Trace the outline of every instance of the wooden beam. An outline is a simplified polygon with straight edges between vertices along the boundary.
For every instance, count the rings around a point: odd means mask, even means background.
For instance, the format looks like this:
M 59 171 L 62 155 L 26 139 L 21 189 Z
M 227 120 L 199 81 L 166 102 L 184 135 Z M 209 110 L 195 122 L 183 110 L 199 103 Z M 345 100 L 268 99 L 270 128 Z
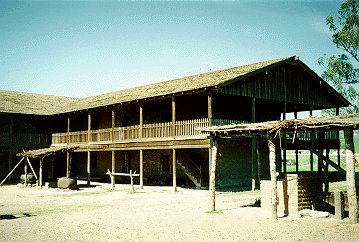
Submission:
M 40 159 L 39 174 L 39 188 L 42 189 L 43 183 L 43 161 L 44 157 L 41 157 Z
M 212 160 L 211 161 L 210 180 L 209 184 L 210 198 L 210 211 L 215 211 L 215 191 L 216 182 L 215 184 L 216 176 L 216 167 L 218 148 L 218 141 L 216 137 L 213 138 L 213 139 L 211 151 L 211 156 Z
M 13 172 L 20 164 L 25 158 L 26 157 L 22 157 L 22 158 L 17 164 L 10 172 L 2 181 L 0 184 L 0 187 L 5 181 Z
M 115 173 L 115 151 L 111 151 L 111 172 L 114 173 Z M 111 182 L 113 190 L 114 190 L 115 186 L 115 179 L 112 175 L 111 178 Z
M 345 175 L 346 173 L 346 171 L 328 158 L 322 155 L 319 151 L 315 150 L 301 142 L 297 141 L 296 142 L 304 148 L 312 152 L 316 155 L 318 156 L 318 161 L 320 156 L 321 157 L 323 158 L 321 159 L 327 162 L 333 167 L 339 171 L 341 173 Z
M 140 118 L 139 122 L 140 120 L 139 134 L 139 138 L 141 139 L 143 135 L 143 102 L 139 102 L 139 120 Z
M 140 149 L 140 189 L 143 189 L 144 184 L 143 183 L 144 178 L 143 173 L 143 151 L 144 150 Z
M 256 159 L 257 151 L 256 145 L 257 145 L 256 139 L 254 136 L 251 141 L 252 161 L 252 190 L 253 192 L 256 188 L 256 184 L 260 182 L 255 180 L 258 177 L 256 173 L 257 173 L 258 170 L 256 166 L 257 164 L 257 157 Z M 251 119 L 252 123 L 255 123 L 256 121 L 256 98 L 253 97 L 251 100 L 251 109 L 252 111 L 251 115 Z
M 344 130 L 345 145 L 346 151 L 346 167 L 347 171 L 346 175 L 347 187 L 347 191 L 349 210 L 349 218 L 353 223 L 357 223 L 358 221 L 358 207 L 356 191 L 355 176 L 355 159 L 354 155 L 355 153 L 354 148 L 353 133 L 353 129 L 349 127 L 345 127 Z
M 87 142 L 91 142 L 91 113 L 92 112 L 88 111 L 88 127 L 87 138 Z
M 276 147 L 274 138 L 271 136 L 270 135 L 268 140 L 269 152 L 270 171 L 271 183 L 271 201 L 272 213 L 272 217 L 273 219 L 277 219 L 277 186 L 276 157 Z
M 212 120 L 213 116 L 212 111 L 213 113 L 212 108 L 212 92 L 208 92 L 207 94 L 208 100 L 208 118 L 209 126 L 212 126 Z
M 111 134 L 111 141 L 114 142 L 114 134 L 115 122 L 116 118 L 115 115 L 115 111 L 116 110 L 112 109 L 111 114 L 111 129 L 112 127 Z
M 70 114 L 68 114 L 67 119 L 67 144 L 70 144 L 70 125 L 71 121 L 70 118 Z
M 260 136 L 256 136 L 256 150 L 257 166 L 258 171 L 257 169 L 257 171 L 259 186 L 258 188 L 260 189 L 261 173 L 261 165 L 260 148 L 260 138 L 261 138 Z
M 69 178 L 71 173 L 71 153 L 69 152 L 66 153 L 67 166 L 66 173 L 66 177 Z
M 91 172 L 91 155 L 89 150 L 87 153 L 87 185 L 90 186 Z
M 176 176 L 176 169 L 177 165 L 176 158 L 176 149 L 172 149 L 172 163 L 173 173 L 172 171 L 173 175 L 173 192 L 177 192 L 177 187 L 176 183 L 177 185 L 176 181 L 177 177 Z
M 174 96 L 172 96 L 172 136 L 175 137 L 176 135 L 176 124 L 175 126 L 176 122 L 176 100 Z
M 26 188 L 27 186 L 27 173 L 28 175 L 27 170 L 27 160 L 25 160 L 24 168 L 25 178 L 24 184 Z

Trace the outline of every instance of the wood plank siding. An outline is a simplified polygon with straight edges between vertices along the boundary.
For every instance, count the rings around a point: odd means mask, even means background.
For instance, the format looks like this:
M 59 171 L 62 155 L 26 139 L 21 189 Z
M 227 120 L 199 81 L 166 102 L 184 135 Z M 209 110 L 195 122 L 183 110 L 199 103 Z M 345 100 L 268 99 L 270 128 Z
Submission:
M 318 108 L 329 108 L 337 105 L 337 103 L 330 94 L 330 93 L 323 88 L 320 81 L 316 80 L 313 76 L 299 68 L 299 67 L 287 64 L 285 65 L 278 66 L 269 70 L 263 71 L 255 75 L 243 79 L 239 81 L 234 81 L 227 85 L 221 86 L 222 93 L 234 95 L 252 97 L 271 100 L 282 101 L 292 103 L 312 105 Z M 319 93 L 318 90 L 322 90 Z

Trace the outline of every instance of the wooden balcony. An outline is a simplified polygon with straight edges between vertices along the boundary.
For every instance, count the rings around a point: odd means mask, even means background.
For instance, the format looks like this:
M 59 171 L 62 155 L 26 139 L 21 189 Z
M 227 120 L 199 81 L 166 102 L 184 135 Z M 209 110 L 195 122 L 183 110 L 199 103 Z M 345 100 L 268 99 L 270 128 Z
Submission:
M 50 134 L 38 133 L 15 133 L 10 136 L 10 133 L 0 133 L 0 146 L 7 147 L 15 146 L 20 147 L 37 147 L 46 146 L 50 144 L 51 140 L 51 136 Z
M 106 143 L 121 142 L 141 140 L 141 141 L 152 140 L 159 140 L 164 139 L 186 137 L 190 138 L 197 137 L 205 138 L 206 136 L 196 129 L 200 127 L 205 127 L 209 125 L 208 118 L 198 119 L 181 121 L 177 121 L 174 126 L 176 132 L 173 132 L 173 127 L 172 122 L 162 123 L 144 124 L 141 129 L 140 125 L 129 126 L 125 127 L 119 127 L 88 131 L 80 131 L 65 133 L 54 133 L 52 136 L 52 145 L 72 144 L 93 143 Z

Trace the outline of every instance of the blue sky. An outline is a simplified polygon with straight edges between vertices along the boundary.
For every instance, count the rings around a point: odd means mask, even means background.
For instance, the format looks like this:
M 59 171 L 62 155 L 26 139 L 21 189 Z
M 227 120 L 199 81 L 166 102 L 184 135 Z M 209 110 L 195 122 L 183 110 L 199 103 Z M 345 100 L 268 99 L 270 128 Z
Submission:
M 72 1 L 61 2 L 57 1 L 0 1 L 0 89 L 66 96 L 83 97 L 214 70 L 270 59 L 293 55 L 297 56 L 320 75 L 322 71 L 317 62 L 318 58 L 325 54 L 335 54 L 339 52 L 332 42 L 325 21 L 327 15 L 336 15 L 342 1 L 246 1 L 190 2 L 184 1 L 170 2 Z

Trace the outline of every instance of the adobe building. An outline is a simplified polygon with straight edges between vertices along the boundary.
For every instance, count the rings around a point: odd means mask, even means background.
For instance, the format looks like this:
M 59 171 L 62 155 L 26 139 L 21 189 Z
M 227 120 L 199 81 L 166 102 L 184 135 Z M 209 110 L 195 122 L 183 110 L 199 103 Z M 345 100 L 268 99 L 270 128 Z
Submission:
M 127 173 L 131 170 L 140 173 L 138 184 L 145 185 L 180 185 L 196 187 L 208 187 L 212 140 L 210 136 L 200 132 L 199 128 L 216 125 L 263 122 L 282 119 L 289 113 L 346 107 L 350 103 L 313 71 L 296 57 L 292 56 L 177 79 L 85 98 L 71 98 L 1 91 L 0 102 L 0 125 L 2 138 L 0 145 L 1 177 L 5 177 L 18 160 L 14 155 L 24 150 L 52 147 L 76 147 L 75 151 L 46 157 L 43 169 L 44 174 L 43 179 L 49 181 L 64 176 L 94 180 L 110 181 L 106 171 Z M 216 184 L 220 187 L 235 186 L 250 187 L 254 182 L 259 183 L 258 177 L 269 177 L 268 145 L 266 140 L 257 142 L 252 138 L 221 139 L 219 145 L 220 154 L 218 164 Z M 321 141 L 317 138 L 303 136 L 303 140 L 320 145 L 324 145 L 323 149 L 340 149 L 338 132 L 327 132 Z M 121 183 L 129 182 L 126 177 L 116 177 L 116 182 Z M 18 181 L 20 172 L 12 177 L 13 183 Z M 287 149 L 299 149 L 288 142 Z M 256 167 L 259 155 L 261 160 L 260 167 Z M 283 167 L 285 173 L 285 161 Z

